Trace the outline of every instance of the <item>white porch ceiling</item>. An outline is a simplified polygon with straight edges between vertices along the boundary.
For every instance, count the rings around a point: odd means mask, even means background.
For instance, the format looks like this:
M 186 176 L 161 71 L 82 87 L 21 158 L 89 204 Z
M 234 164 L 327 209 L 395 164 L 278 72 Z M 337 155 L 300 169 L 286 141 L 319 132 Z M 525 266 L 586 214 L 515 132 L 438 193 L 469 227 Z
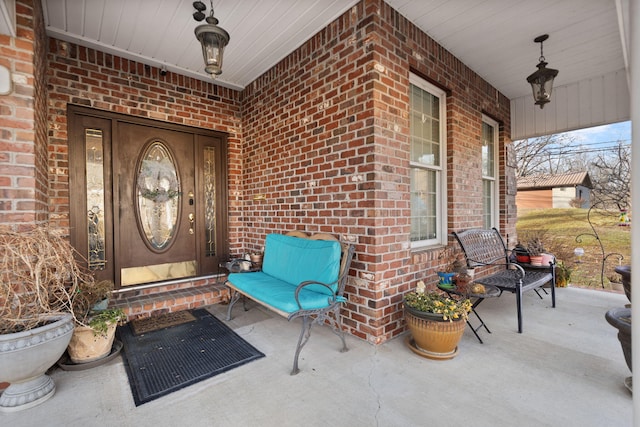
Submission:
M 530 87 L 525 78 L 535 70 L 540 53 L 539 45 L 533 42 L 534 37 L 547 33 L 550 37 L 544 45 L 544 55 L 550 67 L 560 70 L 554 87 L 567 86 L 614 73 L 628 76 L 627 51 L 628 29 L 625 24 L 629 0 L 385 0 L 391 5 L 512 100 L 530 95 Z M 189 76 L 210 80 L 204 71 L 200 48 L 193 31 L 198 24 L 192 19 L 192 0 L 42 0 L 47 32 L 50 36 L 84 45 Z M 355 4 L 359 0 L 213 0 L 213 6 L 221 27 L 230 33 L 231 39 L 224 56 L 223 72 L 216 83 L 233 88 L 242 89 Z M 207 0 L 207 14 L 210 6 Z

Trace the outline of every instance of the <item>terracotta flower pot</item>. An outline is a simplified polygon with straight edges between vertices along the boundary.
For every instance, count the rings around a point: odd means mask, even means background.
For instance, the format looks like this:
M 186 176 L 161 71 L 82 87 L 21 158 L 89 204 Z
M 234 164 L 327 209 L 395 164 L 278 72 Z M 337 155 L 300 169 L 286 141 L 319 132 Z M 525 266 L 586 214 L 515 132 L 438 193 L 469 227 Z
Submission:
M 444 360 L 454 358 L 458 351 L 457 346 L 464 332 L 466 322 L 462 319 L 453 321 L 443 320 L 440 314 L 428 313 L 417 311 L 409 307 L 405 306 L 405 319 L 411 334 L 408 344 L 412 351 L 424 357 L 437 360 Z
M 250 259 L 252 263 L 254 263 L 255 266 L 260 267 L 262 264 L 263 259 L 263 255 L 261 254 L 250 254 Z
M 114 340 L 117 324 L 109 324 L 106 335 L 95 334 L 93 329 L 85 326 L 76 326 L 76 327 L 68 346 L 67 351 L 72 362 L 78 364 L 92 362 L 100 359 L 110 354 Z
M 552 254 L 548 254 L 544 253 L 540 256 L 542 256 L 541 265 L 545 266 L 549 266 L 554 260 L 554 256 Z
M 461 295 L 465 296 L 469 293 L 469 289 L 471 284 L 471 277 L 468 275 L 458 275 L 455 279 L 456 291 L 460 293 Z
M 530 264 L 533 266 L 542 266 L 543 260 L 543 259 L 542 255 L 539 255 L 535 256 L 530 256 Z

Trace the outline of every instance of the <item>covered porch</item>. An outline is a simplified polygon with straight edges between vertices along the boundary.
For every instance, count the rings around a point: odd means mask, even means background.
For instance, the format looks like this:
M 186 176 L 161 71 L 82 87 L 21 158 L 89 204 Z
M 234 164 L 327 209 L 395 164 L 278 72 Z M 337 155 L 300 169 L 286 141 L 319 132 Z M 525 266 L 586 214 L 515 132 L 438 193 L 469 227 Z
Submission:
M 7 129 L 2 138 L 9 151 L 1 224 L 15 227 L 47 221 L 66 235 L 74 231 L 70 200 L 67 113 L 69 104 L 227 133 L 228 209 L 230 249 L 236 253 L 260 248 L 266 233 L 291 228 L 328 230 L 358 243 L 358 263 L 354 270 L 349 305 L 344 312 L 349 322 L 351 352 L 343 355 L 332 348 L 334 338 L 327 330 L 315 330 L 301 367 L 306 374 L 293 379 L 286 374 L 297 327 L 255 309 L 231 326 L 267 354 L 267 358 L 134 409 L 121 361 L 85 373 L 54 372 L 59 391 L 52 401 L 23 415 L 9 415 L 10 424 L 25 425 L 39 421 L 83 425 L 97 419 L 127 425 L 186 423 L 201 425 L 331 423 L 335 425 L 445 425 L 466 421 L 476 425 L 512 425 L 515 418 L 524 425 L 627 425 L 631 418 L 631 400 L 621 382 L 628 374 L 614 331 L 603 319 L 607 309 L 625 304 L 623 296 L 562 289 L 555 311 L 536 300 L 526 307 L 527 333 L 515 333 L 510 295 L 484 303 L 481 310 L 494 333 L 481 345 L 467 332 L 458 358 L 446 364 L 421 360 L 404 347 L 401 296 L 419 279 L 434 276 L 445 244 L 422 250 L 410 248 L 409 150 L 405 101 L 399 108 L 386 98 L 407 98 L 409 71 L 416 71 L 448 90 L 450 135 L 447 139 L 451 217 L 446 226 L 450 231 L 479 225 L 480 197 L 469 207 L 463 205 L 482 179 L 478 152 L 483 115 L 498 122 L 500 155 L 499 194 L 500 229 L 513 239 L 515 228 L 515 181 L 509 160 L 510 140 L 624 120 L 638 121 L 638 61 L 628 46 L 640 44 L 630 27 L 640 15 L 638 6 L 624 0 L 607 3 L 606 25 L 613 28 L 614 57 L 606 70 L 582 63 L 578 57 L 603 58 L 584 38 L 595 33 L 593 26 L 567 20 L 575 11 L 569 6 L 563 12 L 519 10 L 509 17 L 487 18 L 506 3 L 489 2 L 487 9 L 458 13 L 456 1 L 437 12 L 406 11 L 401 5 L 423 2 L 343 1 L 333 17 L 284 52 L 265 49 L 274 59 L 238 87 L 195 76 L 162 58 L 157 62 L 58 33 L 40 15 L 61 10 L 61 2 L 18 0 L 18 33 L 1 39 L 10 54 L 15 92 L 1 99 L 7 106 Z M 532 71 L 539 53 L 531 38 L 545 31 L 553 36 L 544 48 L 551 66 L 562 70 L 552 101 L 543 111 L 534 106 L 524 77 Z M 184 281 L 187 287 L 209 286 L 211 301 L 222 299 L 214 274 Z M 346 63 L 359 67 L 334 77 L 336 33 L 340 38 Z M 217 2 L 215 11 L 223 26 L 231 12 L 229 2 Z M 331 86 L 344 80 L 349 102 L 343 102 Z M 455 35 L 465 26 L 475 31 L 462 40 Z M 248 52 L 239 47 L 230 51 L 245 61 Z M 275 165 L 269 162 L 274 152 L 287 154 Z M 133 18 L 135 28 L 164 28 L 154 22 L 145 27 Z M 303 85 L 291 83 L 306 66 Z M 440 26 L 418 20 L 421 15 L 437 19 Z M 552 32 L 569 28 L 578 31 L 563 37 Z M 147 289 L 133 289 L 139 304 Z M 245 17 L 235 18 L 243 28 L 251 27 Z M 520 42 L 507 47 L 496 42 L 516 39 Z M 477 38 L 479 22 L 488 38 Z M 597 74 L 569 73 L 571 67 Z M 337 104 L 346 116 L 332 116 Z M 330 214 L 306 215 L 313 208 Z M 320 90 L 314 85 L 331 75 Z M 316 150 L 317 139 L 328 144 Z M 358 60 L 351 59 L 351 49 L 356 49 Z M 321 130 L 326 115 L 332 122 Z M 286 182 L 291 174 L 301 182 Z M 596 22 L 606 15 L 593 13 Z
M 290 377 L 289 370 L 299 326 L 254 306 L 247 312 L 238 311 L 229 325 L 245 339 L 264 353 L 266 357 L 142 405 L 135 408 L 122 360 L 120 356 L 106 365 L 84 371 L 71 372 L 58 370 L 52 373 L 58 390 L 52 399 L 26 412 L 2 415 L 3 423 L 17 427 L 37 425 L 96 425 L 149 426 L 171 425 L 210 426 L 377 426 L 471 425 L 481 427 L 518 426 L 627 426 L 632 424 L 632 398 L 622 382 L 630 373 L 624 361 L 616 330 L 605 321 L 604 313 L 611 308 L 623 306 L 627 301 L 624 295 L 576 288 L 559 288 L 559 307 L 552 309 L 548 298 L 542 301 L 531 291 L 525 295 L 526 334 L 518 334 L 514 324 L 514 296 L 510 293 L 488 300 L 478 308 L 493 334 L 481 332 L 485 344 L 480 344 L 468 327 L 460 343 L 458 356 L 446 362 L 425 359 L 411 352 L 404 342 L 405 334 L 376 347 L 353 337 L 348 338 L 349 353 L 339 353 L 339 340 L 325 327 L 314 327 L 313 337 L 302 354 L 300 375 Z M 220 319 L 224 319 L 225 305 L 208 306 Z

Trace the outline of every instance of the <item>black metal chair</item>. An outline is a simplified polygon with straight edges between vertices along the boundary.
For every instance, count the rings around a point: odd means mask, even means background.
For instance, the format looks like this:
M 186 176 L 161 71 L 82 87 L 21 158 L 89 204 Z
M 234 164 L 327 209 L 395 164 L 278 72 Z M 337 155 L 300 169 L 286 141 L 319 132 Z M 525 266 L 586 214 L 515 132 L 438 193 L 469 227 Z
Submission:
M 555 309 L 555 259 L 547 266 L 535 267 L 510 261 L 510 254 L 500 233 L 495 227 L 491 229 L 471 229 L 453 233 L 465 254 L 468 268 L 484 267 L 488 268 L 493 267 L 488 275 L 483 276 L 476 272 L 473 282 L 496 286 L 501 292 L 506 291 L 516 294 L 518 324 L 518 332 L 522 334 L 522 295 L 525 291 L 534 290 L 542 300 L 542 295 L 537 291 L 550 282 L 552 305 Z

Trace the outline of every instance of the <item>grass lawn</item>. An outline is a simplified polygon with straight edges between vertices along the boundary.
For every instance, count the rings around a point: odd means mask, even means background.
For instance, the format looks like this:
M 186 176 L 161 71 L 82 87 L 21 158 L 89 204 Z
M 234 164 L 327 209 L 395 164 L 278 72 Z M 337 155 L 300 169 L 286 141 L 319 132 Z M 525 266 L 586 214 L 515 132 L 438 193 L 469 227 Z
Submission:
M 630 226 L 618 226 L 618 213 L 592 209 L 590 218 L 596 232 L 591 228 L 587 219 L 588 209 L 536 209 L 518 215 L 517 228 L 518 235 L 522 243 L 526 242 L 527 236 L 533 233 L 541 233 L 543 242 L 546 250 L 555 254 L 557 258 L 573 269 L 571 280 L 571 286 L 602 288 L 601 277 L 601 271 L 603 255 L 599 242 L 602 242 L 606 259 L 604 267 L 604 289 L 612 289 L 611 278 L 619 282 L 619 276 L 613 269 L 618 265 L 631 263 L 631 233 Z M 574 254 L 575 247 L 583 247 L 585 254 L 579 264 Z M 595 236 L 597 232 L 599 241 Z

